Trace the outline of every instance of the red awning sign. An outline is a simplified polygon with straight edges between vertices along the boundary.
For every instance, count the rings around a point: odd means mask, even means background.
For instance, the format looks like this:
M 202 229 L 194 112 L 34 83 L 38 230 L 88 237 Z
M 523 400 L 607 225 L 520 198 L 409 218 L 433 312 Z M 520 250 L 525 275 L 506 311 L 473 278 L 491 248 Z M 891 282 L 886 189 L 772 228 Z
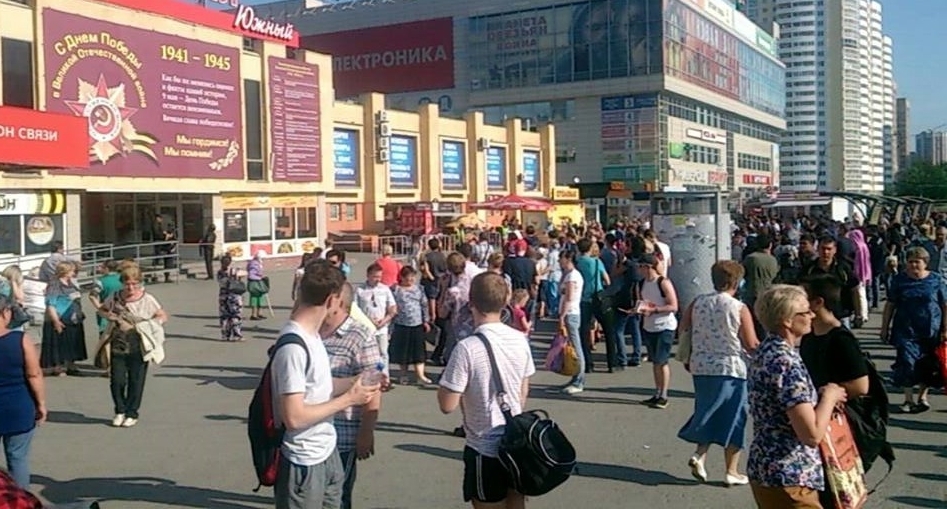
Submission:
M 5 106 L 0 106 L 0 163 L 46 168 L 87 168 L 89 164 L 88 149 L 88 123 L 85 117 L 44 112 L 28 109 Z

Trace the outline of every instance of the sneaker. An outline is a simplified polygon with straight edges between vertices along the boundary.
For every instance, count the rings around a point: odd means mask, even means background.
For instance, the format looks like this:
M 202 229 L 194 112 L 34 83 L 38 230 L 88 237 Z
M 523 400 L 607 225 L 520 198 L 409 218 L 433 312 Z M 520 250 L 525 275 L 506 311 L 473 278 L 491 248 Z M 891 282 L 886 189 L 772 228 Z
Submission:
M 569 395 L 575 395 L 583 392 L 585 388 L 577 386 L 571 385 L 562 390 L 563 393 Z
M 139 419 L 127 417 L 122 423 L 121 426 L 127 428 L 128 428 L 132 427 L 136 425 Z
M 112 426 L 115 427 L 121 427 L 123 423 L 125 420 L 125 415 L 123 414 L 116 414 L 112 421 Z
M 659 400 L 660 399 L 658 396 L 654 396 L 650 398 L 641 402 L 642 405 L 648 406 L 652 406 L 656 404 Z
M 691 473 L 693 477 L 702 483 L 706 483 L 708 478 L 706 470 L 703 461 L 695 455 L 689 459 L 688 464 L 691 469 Z
M 907 414 L 912 412 L 915 406 L 913 402 L 907 401 L 903 403 L 899 406 L 899 409 L 902 414 L 903 413 Z
M 667 398 L 658 398 L 656 402 L 652 405 L 654 409 L 655 408 L 660 409 L 664 409 L 668 407 L 669 402 Z
M 749 484 L 749 478 L 745 475 L 739 475 L 735 476 L 727 473 L 725 477 L 725 484 L 727 487 L 740 486 Z
M 916 414 L 923 413 L 929 411 L 931 407 L 928 401 L 924 400 L 919 400 L 917 404 L 913 405 L 909 412 Z

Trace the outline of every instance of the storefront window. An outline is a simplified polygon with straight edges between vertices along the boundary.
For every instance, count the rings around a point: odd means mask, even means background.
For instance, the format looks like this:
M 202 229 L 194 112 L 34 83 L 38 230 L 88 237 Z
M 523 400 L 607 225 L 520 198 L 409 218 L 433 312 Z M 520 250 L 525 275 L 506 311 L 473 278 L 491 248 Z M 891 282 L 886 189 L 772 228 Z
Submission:
M 247 215 L 245 210 L 224 211 L 224 242 L 243 242 L 247 240 L 248 236 Z
M 277 240 L 288 239 L 293 239 L 296 232 L 294 208 L 279 208 L 274 209 L 276 226 L 275 231 L 275 237 Z
M 355 204 L 345 204 L 345 220 L 349 221 L 353 221 L 357 219 L 357 212 Z
M 317 227 L 317 223 L 318 209 L 314 207 L 309 207 L 305 208 L 297 208 L 297 238 L 314 238 L 318 236 Z
M 338 204 L 329 204 L 329 220 L 336 221 L 340 220 L 341 214 L 341 206 Z
M 19 256 L 21 253 L 21 216 L 17 215 L 0 216 L 0 255 L 10 255 Z
M 273 230 L 272 209 L 250 209 L 248 215 L 249 241 L 264 241 L 273 239 Z

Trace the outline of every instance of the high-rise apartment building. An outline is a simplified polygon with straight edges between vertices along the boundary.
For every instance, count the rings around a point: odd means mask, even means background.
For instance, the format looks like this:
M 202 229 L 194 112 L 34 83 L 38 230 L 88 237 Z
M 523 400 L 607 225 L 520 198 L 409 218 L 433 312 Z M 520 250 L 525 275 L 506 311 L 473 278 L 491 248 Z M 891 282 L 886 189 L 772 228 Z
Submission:
M 903 97 L 896 98 L 895 112 L 896 122 L 896 157 L 898 166 L 900 170 L 907 169 L 911 163 L 910 157 L 911 151 L 909 146 L 910 134 L 910 103 L 908 99 Z
M 916 160 L 918 161 L 937 165 L 947 163 L 947 132 L 943 131 L 933 131 L 929 130 L 917 134 L 915 139 L 916 147 Z
M 747 0 L 744 11 L 762 27 L 778 31 L 780 59 L 786 64 L 786 109 L 787 131 L 781 141 L 781 191 L 838 190 L 860 192 L 882 192 L 886 176 L 894 174 L 895 159 L 889 147 L 894 133 L 894 88 L 892 68 L 891 40 L 883 35 L 881 3 L 869 0 Z

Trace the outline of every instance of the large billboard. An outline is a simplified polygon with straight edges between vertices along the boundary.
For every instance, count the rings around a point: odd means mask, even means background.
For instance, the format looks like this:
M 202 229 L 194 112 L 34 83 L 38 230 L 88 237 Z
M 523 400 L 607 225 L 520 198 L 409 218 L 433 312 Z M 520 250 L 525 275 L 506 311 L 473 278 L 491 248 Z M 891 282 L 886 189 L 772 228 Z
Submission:
M 359 156 L 359 132 L 354 130 L 343 129 L 335 128 L 333 138 L 334 154 L 334 179 L 336 187 L 360 187 Z
M 44 8 L 43 13 L 44 44 L 42 53 L 46 79 L 46 109 L 51 112 L 68 113 L 88 119 L 88 169 L 62 171 L 86 175 L 140 177 L 244 179 L 241 85 L 239 71 L 240 49 L 205 43 L 182 37 L 134 28 Z
M 403 188 L 413 189 L 418 187 L 417 137 L 394 135 L 390 139 L 390 155 L 388 177 L 389 188 Z
M 272 142 L 272 180 L 277 181 L 308 182 L 322 182 L 322 174 L 319 71 L 318 66 L 298 61 L 270 56 L 268 60 L 268 101 L 270 116 L 270 131 Z
M 507 190 L 507 174 L 506 147 L 489 147 L 486 152 L 486 165 L 487 189 L 493 191 Z
M 446 140 L 442 140 L 442 180 L 441 185 L 443 190 L 449 190 L 453 191 L 466 189 L 466 154 L 465 143 L 460 141 Z
M 470 18 L 468 30 L 468 56 L 472 89 L 508 88 L 654 74 L 661 72 L 661 34 L 662 0 L 589 0 L 569 4 Z
M 301 44 L 304 48 L 332 55 L 336 97 L 349 97 L 368 92 L 394 93 L 441 89 L 450 89 L 454 87 L 454 47 L 452 18 L 439 18 L 420 21 L 306 36 L 302 38 Z
M 658 126 L 658 97 L 654 94 L 605 97 L 601 98 L 601 131 L 603 179 L 608 180 L 637 182 L 641 183 L 652 182 L 657 178 L 658 158 L 659 149 L 658 144 L 659 131 Z

